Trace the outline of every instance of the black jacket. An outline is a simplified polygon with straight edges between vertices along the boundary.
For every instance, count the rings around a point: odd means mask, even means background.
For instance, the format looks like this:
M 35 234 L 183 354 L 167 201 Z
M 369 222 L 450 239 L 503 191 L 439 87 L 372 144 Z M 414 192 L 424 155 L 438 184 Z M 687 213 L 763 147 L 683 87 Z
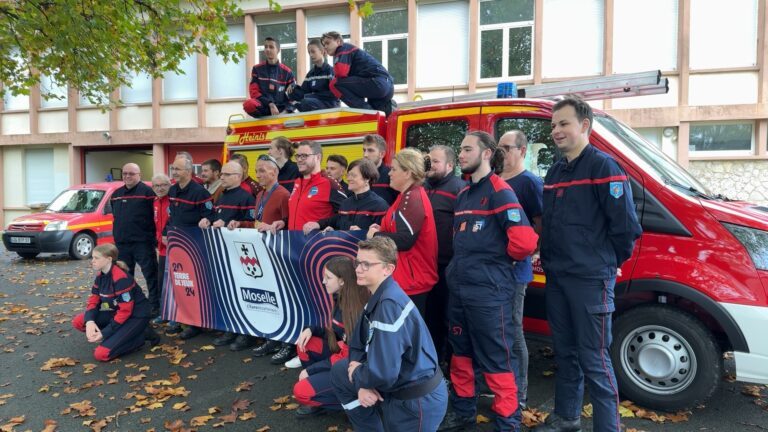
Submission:
M 289 160 L 279 169 L 278 176 L 278 183 L 290 192 L 293 190 L 294 182 L 296 178 L 300 177 L 300 173 L 298 167 L 296 163 L 290 160 Z
M 389 186 L 390 180 L 389 174 L 390 168 L 382 163 L 378 168 L 379 176 L 377 182 L 371 185 L 371 190 L 373 191 L 383 199 L 390 205 L 394 202 L 397 197 L 399 192 Z
M 368 191 L 361 194 L 350 196 L 340 204 L 338 213 L 331 217 L 318 221 L 321 230 L 329 226 L 336 230 L 349 230 L 351 226 L 357 226 L 362 230 L 366 230 L 374 223 L 380 223 L 389 206 L 384 200 L 372 191 Z
M 147 242 L 155 243 L 155 236 L 154 211 L 153 204 L 156 196 L 152 189 L 142 182 L 129 189 L 124 185 L 113 193 L 110 201 L 114 218 L 113 235 L 116 243 Z
M 338 98 L 330 91 L 329 84 L 333 76 L 333 69 L 328 63 L 324 63 L 320 66 L 313 65 L 312 69 L 307 74 L 300 87 L 295 87 L 290 96 L 290 100 L 301 100 L 307 96 L 311 96 L 320 100 L 333 102 L 334 100 L 338 105 Z
M 210 193 L 201 185 L 191 180 L 183 190 L 177 182 L 170 189 L 168 194 L 169 198 L 169 217 L 163 234 L 167 235 L 168 228 L 183 227 L 197 227 L 202 218 L 211 218 L 213 215 L 213 205 Z
M 249 192 L 238 186 L 231 189 L 224 189 L 217 202 L 214 207 L 214 211 L 209 220 L 212 223 L 218 220 L 222 220 L 226 224 L 233 220 L 241 222 L 253 222 L 255 217 L 255 198 Z
M 424 186 L 431 203 L 437 232 L 438 246 L 438 265 L 442 267 L 447 266 L 453 255 L 453 227 L 455 206 L 457 197 L 460 191 L 467 186 L 466 182 L 453 174 L 451 174 L 439 179 L 427 179 Z

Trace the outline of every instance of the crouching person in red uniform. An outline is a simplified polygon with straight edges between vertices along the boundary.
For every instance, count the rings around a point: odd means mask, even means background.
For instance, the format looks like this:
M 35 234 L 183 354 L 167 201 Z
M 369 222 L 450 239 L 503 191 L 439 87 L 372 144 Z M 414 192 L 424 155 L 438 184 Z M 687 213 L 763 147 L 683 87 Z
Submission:
M 98 272 L 88 299 L 86 312 L 76 315 L 72 322 L 75 329 L 86 333 L 87 340 L 92 343 L 100 343 L 94 352 L 94 358 L 99 361 L 108 361 L 141 348 L 147 340 L 153 345 L 159 343 L 160 338 L 148 325 L 151 313 L 150 305 L 139 286 L 128 272 L 125 264 L 117 260 L 118 250 L 113 244 L 103 244 L 93 249 L 92 256 L 92 268 Z
M 369 432 L 398 431 L 435 432 L 445 414 L 448 394 L 429 331 L 410 298 L 404 292 L 392 276 L 399 259 L 395 242 L 389 238 L 378 236 L 359 243 L 355 265 L 358 284 L 367 287 L 372 294 L 356 326 L 349 334 L 349 358 L 336 362 L 331 369 L 331 383 L 355 430 Z
M 370 296 L 368 289 L 357 284 L 353 260 L 346 257 L 334 257 L 327 262 L 323 271 L 323 282 L 328 293 L 335 297 L 331 323 L 326 327 L 308 327 L 303 330 L 297 342 L 298 355 L 304 368 L 299 376 L 299 380 L 294 387 L 294 398 L 303 405 L 296 412 L 297 416 L 302 417 L 324 414 L 326 409 L 341 410 L 341 406 L 333 391 L 330 381 L 331 366 L 338 361 L 348 357 L 345 329 L 353 329 Z

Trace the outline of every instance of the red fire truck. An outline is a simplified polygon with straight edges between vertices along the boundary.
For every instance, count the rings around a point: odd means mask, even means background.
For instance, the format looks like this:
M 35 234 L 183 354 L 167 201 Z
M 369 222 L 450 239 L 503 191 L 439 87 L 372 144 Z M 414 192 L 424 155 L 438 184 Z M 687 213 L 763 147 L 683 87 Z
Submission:
M 622 394 L 643 406 L 668 410 L 693 406 L 710 397 L 723 376 L 723 352 L 733 352 L 737 380 L 768 384 L 768 338 L 763 334 L 768 327 L 768 208 L 750 203 L 730 200 L 714 194 L 675 162 L 626 125 L 597 109 L 590 143 L 614 157 L 629 174 L 637 212 L 644 231 L 630 259 L 622 267 L 622 275 L 616 284 L 616 307 L 612 356 Z M 666 92 L 666 81 L 656 72 L 615 78 L 537 86 L 525 89 L 528 98 L 498 98 L 480 95 L 403 105 L 388 118 L 378 112 L 344 108 L 229 122 L 228 151 L 246 154 L 252 163 L 274 137 L 284 136 L 294 141 L 313 139 L 324 145 L 324 156 L 343 153 L 349 161 L 362 157 L 361 139 L 372 132 L 384 136 L 388 144 L 387 160 L 403 147 L 414 147 L 425 151 L 434 144 L 458 146 L 467 131 L 483 130 L 497 137 L 512 129 L 525 131 L 529 142 L 527 169 L 543 177 L 559 153 L 550 136 L 552 100 L 534 98 L 550 94 L 579 94 L 587 100 Z M 528 291 L 525 307 L 525 325 L 529 332 L 547 334 L 544 300 L 545 276 L 538 265 L 534 281 Z

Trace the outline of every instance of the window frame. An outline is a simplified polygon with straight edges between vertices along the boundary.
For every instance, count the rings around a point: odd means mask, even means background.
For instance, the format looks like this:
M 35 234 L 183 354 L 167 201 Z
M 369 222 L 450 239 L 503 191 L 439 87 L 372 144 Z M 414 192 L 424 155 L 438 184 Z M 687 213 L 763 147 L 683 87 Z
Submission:
M 365 50 L 365 44 L 371 42 L 382 42 L 382 56 L 381 63 L 387 70 L 389 73 L 388 60 L 388 47 L 389 41 L 398 40 L 402 39 L 406 41 L 406 48 L 408 44 L 408 33 L 398 33 L 396 34 L 390 34 L 374 36 L 364 37 L 361 38 L 361 48 Z M 408 75 L 406 72 L 406 83 L 394 84 L 395 90 L 402 90 L 408 88 Z M 406 49 L 406 60 L 408 53 Z
M 258 27 L 261 26 L 288 24 L 294 24 L 295 30 L 295 41 L 290 43 L 284 43 L 280 40 L 280 50 L 278 54 L 278 60 L 283 64 L 283 49 L 294 49 L 296 52 L 296 68 L 292 68 L 295 77 L 297 72 L 299 52 L 298 51 L 298 26 L 296 20 L 290 20 L 287 16 L 281 20 L 260 22 L 258 23 L 254 23 L 254 44 L 256 48 L 255 53 L 255 64 L 261 64 L 260 55 L 264 52 L 263 39 L 265 38 L 259 36 Z
M 691 122 L 689 126 L 688 139 L 688 148 L 687 148 L 689 157 L 693 158 L 730 157 L 751 156 L 755 155 L 756 143 L 756 134 L 757 130 L 755 121 L 734 120 L 732 121 L 717 121 Z M 691 135 L 691 130 L 693 126 L 706 126 L 709 125 L 751 125 L 752 131 L 750 141 L 750 149 L 746 150 L 704 150 L 702 151 L 692 150 Z
M 518 80 L 533 79 L 534 69 L 535 23 L 535 18 L 534 20 L 509 22 L 483 25 L 478 25 L 478 60 L 476 68 L 478 83 L 493 83 L 502 80 L 514 79 Z M 531 73 L 527 75 L 509 75 L 509 31 L 513 28 L 522 28 L 525 27 L 531 27 L 531 45 L 530 49 Z M 498 77 L 481 78 L 482 66 L 482 35 L 483 31 L 492 31 L 495 30 L 502 30 L 502 75 Z

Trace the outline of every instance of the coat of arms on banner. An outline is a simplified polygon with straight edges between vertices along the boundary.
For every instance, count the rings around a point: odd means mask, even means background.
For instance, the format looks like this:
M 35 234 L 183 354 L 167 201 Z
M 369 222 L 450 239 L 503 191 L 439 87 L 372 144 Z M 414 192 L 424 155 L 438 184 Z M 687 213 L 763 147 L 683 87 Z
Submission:
M 261 278 L 264 274 L 252 243 L 234 242 L 239 254 L 239 259 L 245 274 L 254 278 Z

